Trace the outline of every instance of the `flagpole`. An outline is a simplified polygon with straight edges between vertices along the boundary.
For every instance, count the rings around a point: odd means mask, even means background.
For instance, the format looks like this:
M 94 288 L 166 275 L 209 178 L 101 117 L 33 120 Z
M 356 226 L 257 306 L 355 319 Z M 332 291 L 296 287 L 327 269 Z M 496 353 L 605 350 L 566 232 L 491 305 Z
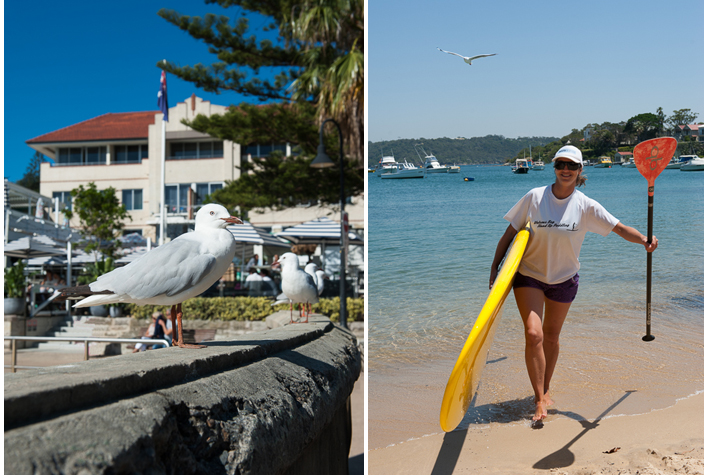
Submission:
M 165 217 L 166 213 L 165 192 L 166 143 L 166 123 L 168 120 L 168 109 L 167 86 L 167 82 L 165 70 L 161 71 L 160 89 L 158 95 L 158 105 L 163 114 L 162 125 L 161 148 L 161 174 L 160 207 L 160 225 L 159 246 L 165 243 Z M 167 64 L 166 60 L 163 60 L 163 66 Z
M 166 121 L 163 119 L 162 124 L 161 155 L 161 195 L 160 204 L 161 208 L 160 213 L 160 230 L 159 245 L 164 244 L 165 232 L 165 170 L 166 126 Z

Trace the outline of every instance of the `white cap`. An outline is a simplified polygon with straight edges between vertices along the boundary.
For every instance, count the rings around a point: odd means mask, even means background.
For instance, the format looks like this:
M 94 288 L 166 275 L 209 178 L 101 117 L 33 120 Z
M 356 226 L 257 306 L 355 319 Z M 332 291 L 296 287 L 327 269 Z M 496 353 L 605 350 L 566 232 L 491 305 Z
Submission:
M 583 160 L 581 151 L 577 147 L 570 145 L 565 145 L 557 151 L 555 157 L 551 160 L 554 161 L 558 158 L 562 157 L 567 158 L 581 165 Z

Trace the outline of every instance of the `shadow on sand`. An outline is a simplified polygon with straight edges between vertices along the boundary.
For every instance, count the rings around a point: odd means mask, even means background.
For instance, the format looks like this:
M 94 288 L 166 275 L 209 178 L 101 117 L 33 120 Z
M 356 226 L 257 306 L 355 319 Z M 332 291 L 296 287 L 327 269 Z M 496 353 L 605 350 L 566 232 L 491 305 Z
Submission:
M 569 449 L 573 444 L 584 436 L 589 431 L 599 426 L 600 421 L 614 408 L 635 391 L 631 390 L 626 392 L 623 396 L 608 408 L 592 422 L 582 419 L 578 414 L 569 412 L 558 411 L 558 413 L 579 421 L 583 428 L 581 432 L 562 448 L 538 461 L 533 466 L 534 469 L 554 469 L 568 467 L 574 463 L 575 459 L 575 454 Z
M 461 453 L 470 425 L 479 425 L 494 422 L 513 422 L 532 418 L 530 408 L 534 406 L 532 397 L 475 407 L 475 395 L 463 422 L 459 425 L 460 429 L 445 434 L 438 456 L 432 471 L 432 475 L 449 475 L 453 473 Z M 532 468 L 546 470 L 562 468 L 571 466 L 575 460 L 575 455 L 569 448 L 589 431 L 599 426 L 602 419 L 629 396 L 635 390 L 630 390 L 609 407 L 592 422 L 588 421 L 582 416 L 574 412 L 550 410 L 550 414 L 559 414 L 579 422 L 583 428 L 581 432 L 562 448 L 552 453 L 535 463 Z

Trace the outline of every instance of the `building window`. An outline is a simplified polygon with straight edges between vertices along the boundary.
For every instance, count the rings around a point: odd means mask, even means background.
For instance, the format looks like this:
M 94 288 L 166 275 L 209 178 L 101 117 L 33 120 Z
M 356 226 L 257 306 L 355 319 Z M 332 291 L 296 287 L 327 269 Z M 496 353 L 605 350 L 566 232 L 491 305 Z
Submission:
M 278 144 L 274 143 L 270 144 L 260 144 L 250 145 L 242 148 L 242 156 L 245 157 L 249 155 L 252 157 L 265 157 L 269 156 L 272 152 L 277 151 L 282 151 L 285 157 L 287 154 L 287 144 L 283 143 Z
M 59 148 L 57 155 L 57 165 L 101 165 L 106 163 L 107 147 L 105 146 L 98 147 L 81 147 Z
M 206 142 L 202 142 L 174 142 L 170 143 L 170 154 L 169 159 L 175 160 L 186 159 L 211 158 L 221 158 L 224 156 L 223 151 L 223 141 L 212 141 Z
M 217 190 L 223 188 L 223 183 L 218 182 L 216 183 L 192 183 L 184 184 L 166 185 L 165 190 L 165 197 L 168 213 L 187 213 L 188 207 L 188 199 L 189 189 L 192 187 L 195 192 L 193 203 L 193 208 L 202 204 L 207 196 Z
M 114 146 L 114 155 L 113 163 L 126 164 L 131 164 L 140 163 L 143 158 L 148 158 L 148 145 L 142 144 L 140 145 L 118 145 Z
M 71 206 L 72 202 L 71 198 L 71 194 L 68 190 L 64 192 L 53 192 L 52 196 L 54 200 L 58 197 L 60 202 L 65 204 L 67 210 L 72 210 Z
M 142 210 L 143 206 L 142 189 L 128 189 L 122 191 L 122 202 L 127 210 Z

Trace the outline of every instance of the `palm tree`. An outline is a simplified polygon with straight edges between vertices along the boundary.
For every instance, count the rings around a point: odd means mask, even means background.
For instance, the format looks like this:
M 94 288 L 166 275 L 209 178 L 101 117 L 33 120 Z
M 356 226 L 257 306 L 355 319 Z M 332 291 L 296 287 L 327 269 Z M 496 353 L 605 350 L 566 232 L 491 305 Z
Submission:
M 364 140 L 364 29 L 362 0 L 315 0 L 293 7 L 290 21 L 284 25 L 282 30 L 291 42 L 298 43 L 302 49 L 305 67 L 302 73 L 290 86 L 293 100 L 314 99 L 318 107 L 319 122 L 327 118 L 332 118 L 339 122 L 345 133 L 344 141 L 351 156 L 357 159 L 359 164 L 363 166 Z

